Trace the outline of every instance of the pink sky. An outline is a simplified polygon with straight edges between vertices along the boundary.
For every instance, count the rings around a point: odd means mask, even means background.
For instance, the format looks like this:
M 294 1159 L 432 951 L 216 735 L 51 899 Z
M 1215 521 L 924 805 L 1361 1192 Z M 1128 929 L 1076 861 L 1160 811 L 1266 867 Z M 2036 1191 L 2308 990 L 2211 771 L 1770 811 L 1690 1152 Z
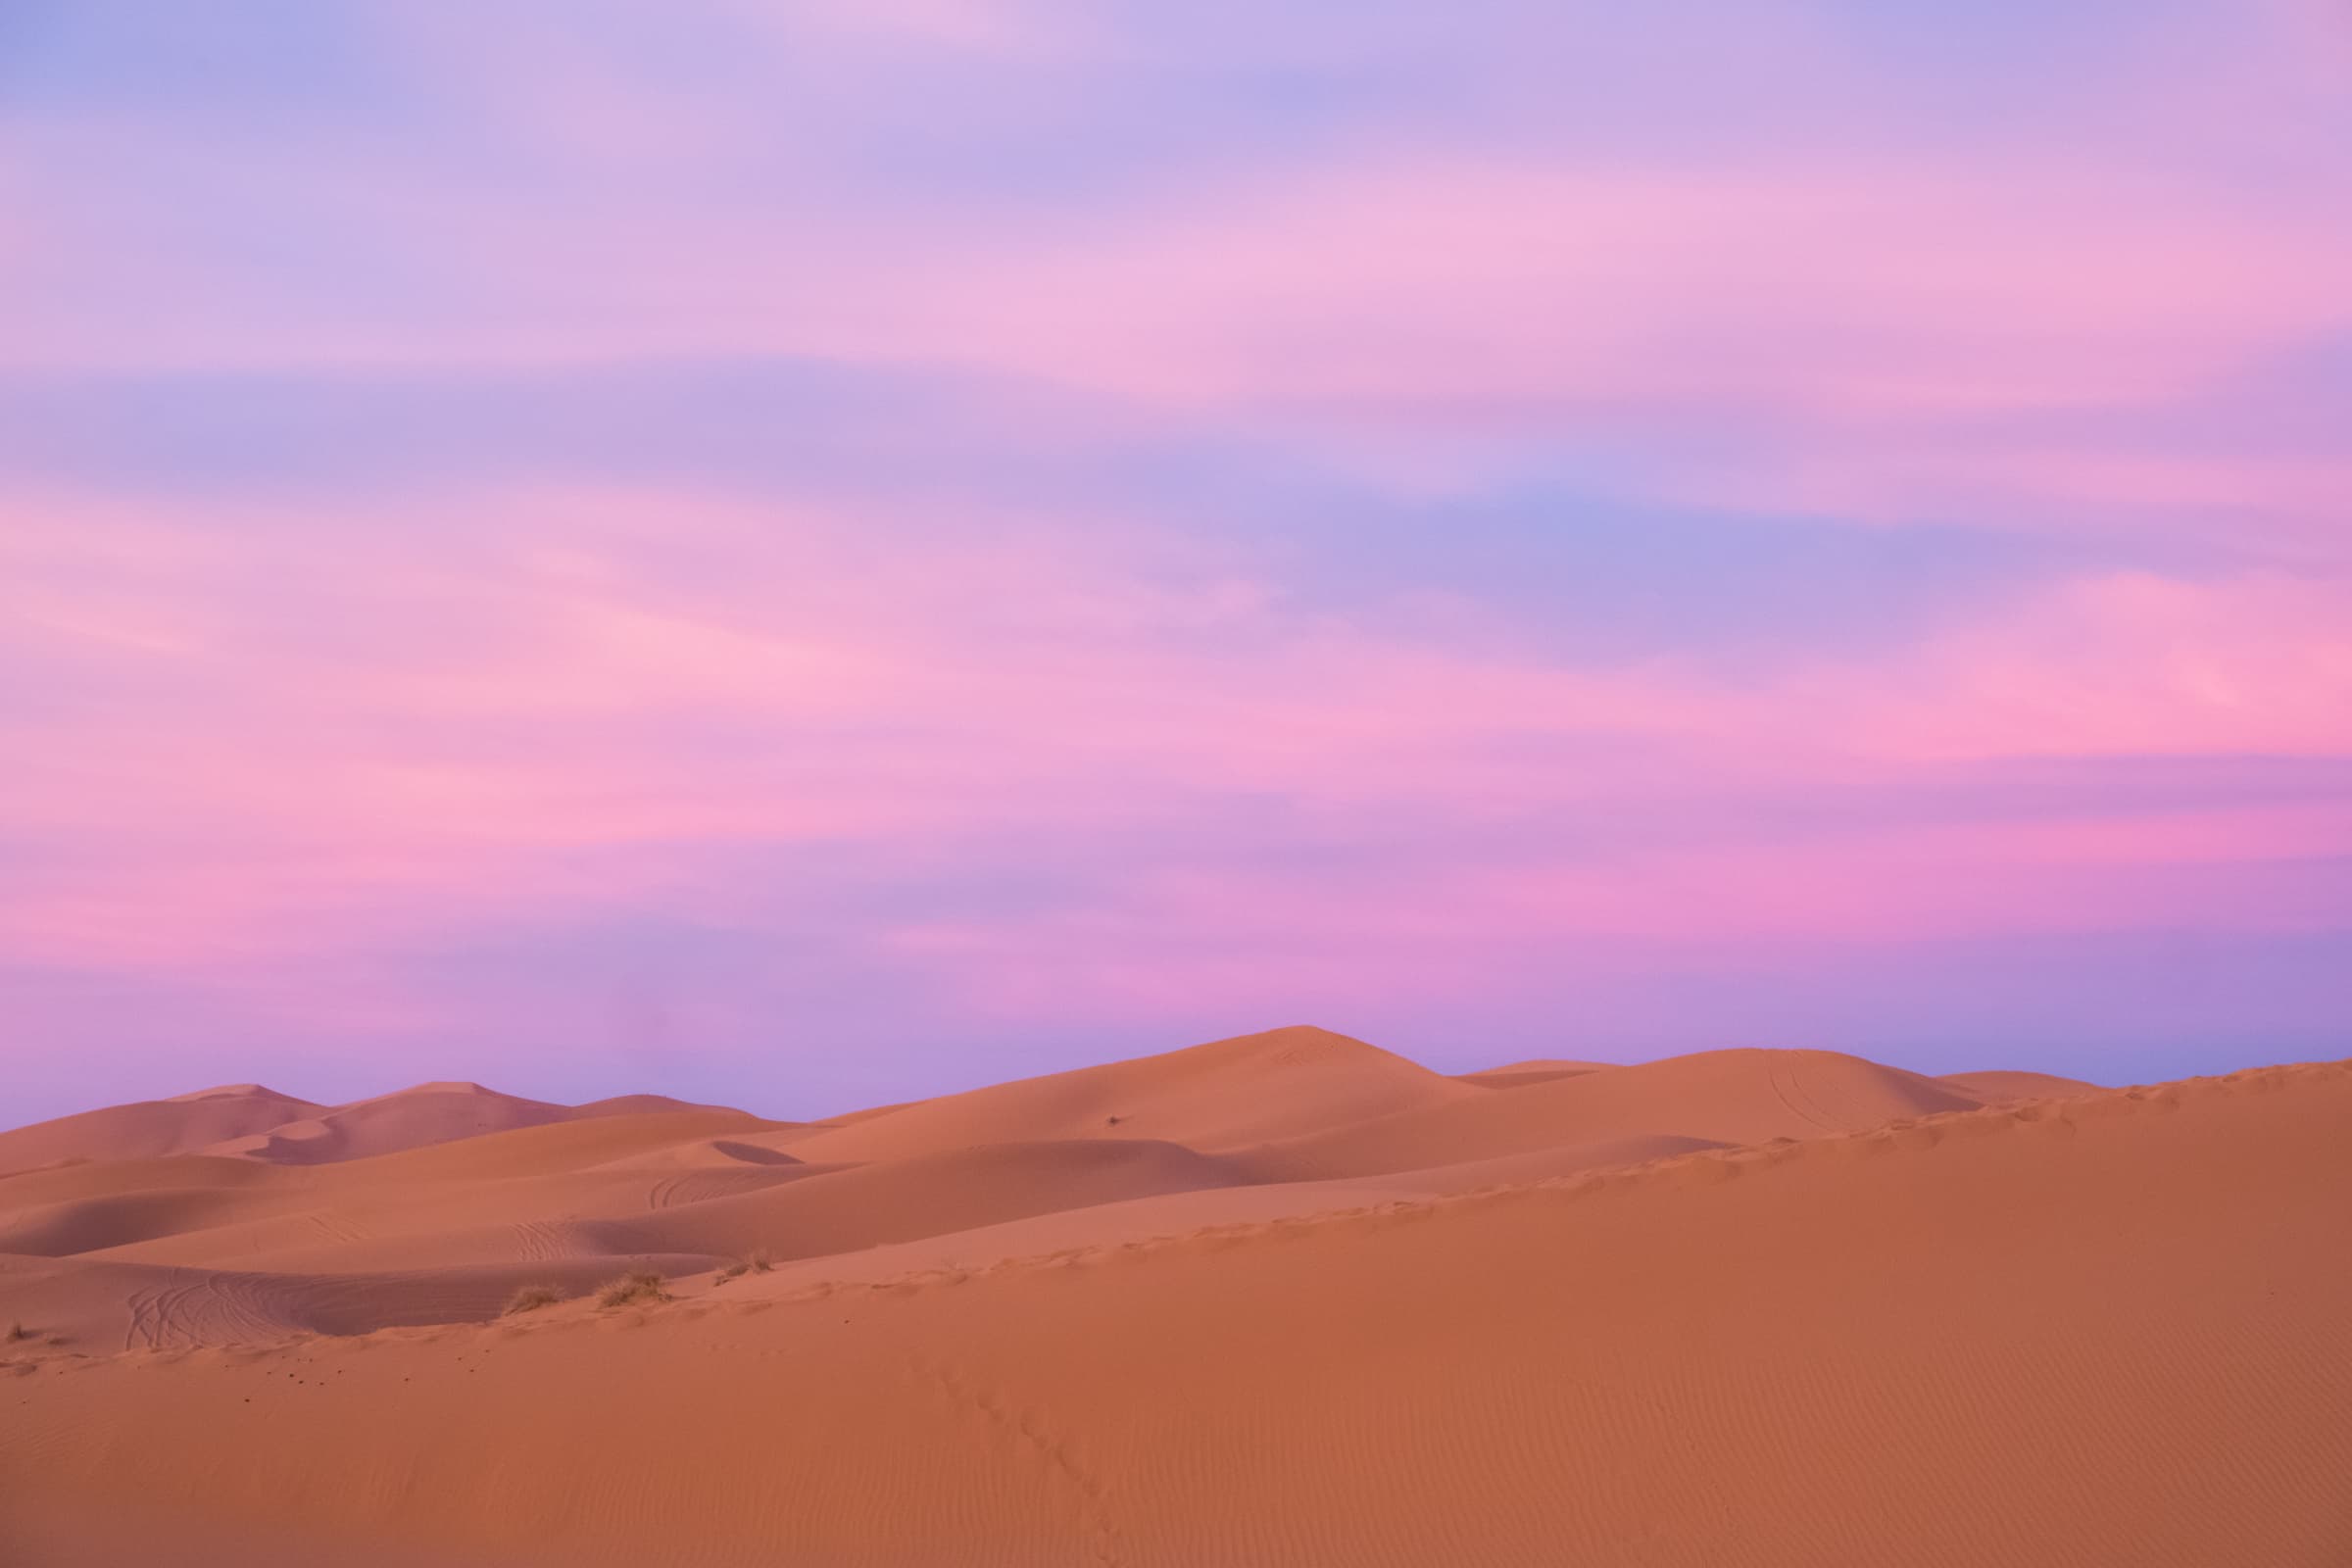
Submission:
M 1453 1069 L 1538 1054 L 1626 1058 L 1734 1044 L 1825 1045 L 1933 1069 L 2028 1064 L 2119 1081 L 2345 1052 L 2352 1016 L 2352 22 L 2317 3 L 1932 9 L 1823 2 L 1643 12 L 1483 0 L 1461 8 L 1156 9 L 956 0 L 840 7 L 698 0 L 654 31 L 521 0 L 460 31 L 376 0 L 190 22 L 169 7 L 113 0 L 21 23 L 0 103 L 0 1036 L 21 1058 L 15 1119 L 237 1079 L 331 1099 L 449 1076 L 565 1099 L 645 1088 L 809 1113 L 1291 1021 L 1324 1022 Z

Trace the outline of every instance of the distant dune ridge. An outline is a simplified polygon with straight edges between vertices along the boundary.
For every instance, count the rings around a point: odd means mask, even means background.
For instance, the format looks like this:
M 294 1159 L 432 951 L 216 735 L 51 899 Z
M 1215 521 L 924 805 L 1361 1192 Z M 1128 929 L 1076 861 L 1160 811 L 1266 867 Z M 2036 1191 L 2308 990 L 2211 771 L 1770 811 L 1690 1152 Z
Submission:
M 2122 1091 L 2012 1068 L 1931 1078 L 1833 1052 L 1731 1050 L 1632 1066 L 1544 1059 L 1448 1077 L 1345 1035 L 1296 1027 L 807 1123 L 640 1095 L 572 1107 L 442 1083 L 330 1107 L 245 1084 L 84 1113 L 0 1135 L 0 1563 L 44 1564 L 2230 1564 L 2343 1568 L 2352 1545 L 2352 1064 L 2312 1064 Z M 608 1308 L 598 1290 L 631 1273 L 662 1282 Z
M 337 1106 L 318 1105 L 252 1084 L 209 1089 L 170 1099 L 105 1108 L 0 1133 L 0 1175 L 80 1160 L 115 1160 L 199 1152 L 249 1156 L 280 1163 L 316 1163 L 368 1156 L 525 1126 L 694 1106 L 657 1095 L 632 1095 L 570 1107 L 504 1095 L 475 1084 L 441 1081 Z

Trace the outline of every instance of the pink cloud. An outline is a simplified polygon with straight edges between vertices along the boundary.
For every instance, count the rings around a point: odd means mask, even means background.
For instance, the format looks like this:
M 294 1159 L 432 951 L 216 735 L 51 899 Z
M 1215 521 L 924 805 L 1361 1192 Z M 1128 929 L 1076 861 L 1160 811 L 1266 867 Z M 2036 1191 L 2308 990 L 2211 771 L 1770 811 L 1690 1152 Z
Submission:
M 1339 996 L 1368 1009 L 1439 997 L 1470 997 L 1532 968 L 1588 966 L 1599 951 L 1633 956 L 1713 950 L 1759 955 L 1833 946 L 1893 952 L 1922 942 L 2080 937 L 2136 931 L 2326 932 L 2341 926 L 2342 892 L 2301 871 L 2312 858 L 2352 854 L 2352 809 L 2332 806 L 1836 832 L 1788 842 L 1725 842 L 1633 850 L 1598 859 L 1543 858 L 1507 869 L 1460 861 L 1396 873 L 1371 866 L 1307 878 L 1231 867 L 1159 874 L 1124 889 L 1110 907 L 1026 919 L 922 923 L 894 932 L 889 945 L 942 975 L 960 1004 L 983 1016 L 1129 1018 L 1189 1010 L 1206 997 L 1238 1011 L 1281 1008 L 1301 996 Z
M 2202 583 L 2126 572 L 2080 578 L 2034 593 L 1997 617 L 1924 641 L 1895 670 L 1828 669 L 1792 684 L 1788 696 L 1851 714 L 1866 743 L 1887 755 L 1923 758 L 2129 755 L 2134 753 L 2352 755 L 2352 580 L 2263 572 Z
M 192 529 L 149 560 L 155 517 L 44 507 L 8 530 L 21 570 L 8 585 L 7 654 L 66 689 L 126 693 L 20 718 L 10 732 L 12 827 L 85 852 L 14 876 L 0 951 L 46 961 L 186 966 L 395 939 L 460 923 L 628 909 L 679 891 L 666 850 L 736 843 L 912 845 L 993 834 L 1114 832 L 1192 798 L 1279 798 L 1319 818 L 1400 813 L 1471 823 L 1608 812 L 1703 780 L 1723 826 L 1689 847 L 1500 877 L 1479 864 L 1395 920 L 1467 928 L 1848 935 L 2089 923 L 2182 913 L 2121 870 L 2352 852 L 2334 808 L 1894 831 L 1791 847 L 1739 826 L 1740 799 L 1988 759 L 2268 754 L 2352 758 L 2352 591 L 2336 579 L 2257 574 L 2200 582 L 2120 572 L 2065 580 L 1863 662 L 1793 658 L 1731 674 L 1678 659 L 1573 668 L 1300 611 L 1204 557 L 1195 577 L 1141 570 L 1102 529 L 1089 554 L 1010 545 L 904 551 L 918 527 L 656 492 L 483 497 L 465 520 L 500 575 L 454 577 L 387 528 L 333 570 L 396 612 L 379 638 L 324 618 L 276 619 L 256 585 L 288 581 L 283 530 Z M 740 568 L 690 589 L 643 581 L 610 552 L 641 526 L 722 551 Z M 1155 884 L 1153 922 L 1208 919 L 1215 898 L 1279 911 L 1280 897 L 1231 888 L 1222 870 L 1195 889 Z M 1643 744 L 1623 763 L 1574 742 Z M 1368 916 L 1314 910 L 1338 934 Z M 2197 917 L 2266 920 L 2251 906 Z

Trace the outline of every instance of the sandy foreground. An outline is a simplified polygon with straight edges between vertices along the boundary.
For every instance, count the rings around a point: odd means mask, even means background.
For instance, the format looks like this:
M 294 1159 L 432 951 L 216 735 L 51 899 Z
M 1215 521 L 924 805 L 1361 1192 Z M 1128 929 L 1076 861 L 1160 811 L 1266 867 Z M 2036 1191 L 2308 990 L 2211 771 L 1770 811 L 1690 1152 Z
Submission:
M 2311 1565 L 2352 1565 L 2352 1063 L 2298 1065 L 2123 1091 L 2008 1071 L 1931 1079 L 1826 1052 L 1723 1052 L 1632 1067 L 1531 1061 L 1451 1079 L 1342 1036 L 1299 1028 L 812 1123 L 643 1098 L 564 1108 L 447 1084 L 330 1108 L 246 1085 L 0 1133 L 0 1563 L 488 1568 L 510 1564 L 1008 1564 Z M 671 1300 L 600 1307 L 594 1290 L 632 1268 L 662 1274 Z M 517 1288 L 543 1283 L 564 1300 L 501 1316 Z

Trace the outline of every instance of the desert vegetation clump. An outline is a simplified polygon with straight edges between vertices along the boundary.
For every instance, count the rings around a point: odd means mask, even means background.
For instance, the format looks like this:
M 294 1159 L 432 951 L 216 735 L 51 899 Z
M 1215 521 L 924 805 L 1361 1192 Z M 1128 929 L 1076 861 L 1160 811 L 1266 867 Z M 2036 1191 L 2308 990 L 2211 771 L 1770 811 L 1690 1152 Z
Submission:
M 22 1322 L 12 1322 L 6 1334 L 6 1340 L 10 1343 L 22 1342 L 32 1337 L 32 1332 L 24 1327 Z
M 612 1308 L 635 1303 L 653 1304 L 670 1299 L 660 1274 L 648 1271 L 637 1271 L 623 1276 L 608 1285 L 598 1294 L 597 1302 L 601 1308 Z
M 507 1302 L 504 1310 L 507 1315 L 525 1313 L 559 1303 L 564 1298 L 558 1289 L 549 1285 L 527 1285 L 516 1290 Z
M 723 1284 L 749 1273 L 766 1273 L 772 1271 L 773 1263 L 767 1252 L 762 1250 L 756 1250 L 745 1257 L 734 1262 L 718 1272 L 715 1283 Z

